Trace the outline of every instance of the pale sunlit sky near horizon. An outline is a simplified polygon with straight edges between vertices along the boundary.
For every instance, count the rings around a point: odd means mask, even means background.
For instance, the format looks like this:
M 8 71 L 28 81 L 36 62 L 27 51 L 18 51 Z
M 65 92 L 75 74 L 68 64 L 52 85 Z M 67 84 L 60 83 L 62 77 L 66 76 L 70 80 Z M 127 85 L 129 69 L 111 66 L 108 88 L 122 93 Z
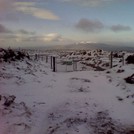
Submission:
M 134 0 L 0 0 L 0 47 L 9 46 L 13 47 L 30 46 L 34 46 L 57 45 L 61 45 L 75 43 L 83 41 L 86 42 L 94 42 L 101 43 L 118 45 L 119 44 L 125 44 L 130 46 L 134 46 Z

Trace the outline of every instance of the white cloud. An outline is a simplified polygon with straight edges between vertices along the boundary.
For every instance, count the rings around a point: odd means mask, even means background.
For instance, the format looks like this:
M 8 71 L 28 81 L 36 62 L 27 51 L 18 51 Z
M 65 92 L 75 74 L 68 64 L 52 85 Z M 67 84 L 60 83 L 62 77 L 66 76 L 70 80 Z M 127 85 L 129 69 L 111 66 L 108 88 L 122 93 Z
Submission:
M 53 45 L 54 44 L 67 44 L 73 41 L 66 38 L 62 37 L 63 36 L 57 33 L 51 33 L 38 36 L 40 35 L 29 35 L 21 33 L 17 32 L 19 33 L 16 32 L 16 33 L 8 35 L 2 36 L 4 35 L 0 35 L 0 40 L 7 42 L 11 42 L 10 41 L 17 43 L 22 43 L 22 44 L 26 42 L 29 42 L 29 44 L 32 42 L 36 43 L 35 42 L 38 44 L 38 43 L 41 44 Z
M 64 40 L 60 34 L 56 33 L 50 33 L 42 36 L 42 40 L 46 42 L 52 42 L 53 41 L 60 42 Z
M 24 29 L 19 29 L 21 30 L 16 31 L 16 33 L 24 35 L 35 35 L 35 32 L 28 31 Z
M 15 2 L 14 5 L 17 6 L 34 6 L 35 4 L 35 2 Z
M 11 34 L 5 34 L 7 35 L 0 34 L 0 40 L 8 44 L 6 45 L 9 45 L 9 43 L 12 43 L 10 42 L 15 43 L 22 43 L 26 42 L 35 41 L 35 38 L 32 38 L 35 36 L 31 35 L 27 35 L 22 33 L 16 32 L 15 32 Z
M 60 18 L 51 11 L 46 9 L 37 8 L 36 5 L 39 1 L 37 0 L 27 0 L 29 1 L 21 0 L 0 0 L 0 12 L 4 14 L 9 13 L 15 14 L 16 11 L 26 14 L 28 14 L 40 19 L 56 20 L 60 20 L 58 19 Z
M 28 14 L 40 19 L 55 20 L 59 20 L 59 17 L 56 15 L 51 11 L 46 9 L 36 8 L 34 5 L 34 3 L 30 3 L 26 2 L 23 3 L 22 1 L 21 3 L 17 3 L 15 4 L 16 6 L 16 11 L 22 12 L 23 13 Z
M 110 2 L 114 1 L 116 0 L 57 0 L 59 1 L 68 2 L 81 5 L 84 6 L 96 7 L 97 6 L 103 5 Z

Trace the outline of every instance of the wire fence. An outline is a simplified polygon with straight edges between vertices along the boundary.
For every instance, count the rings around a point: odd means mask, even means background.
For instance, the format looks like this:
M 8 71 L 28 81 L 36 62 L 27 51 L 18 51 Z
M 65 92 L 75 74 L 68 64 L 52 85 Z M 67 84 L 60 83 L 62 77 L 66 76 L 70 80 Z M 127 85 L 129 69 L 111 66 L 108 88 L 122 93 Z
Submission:
M 51 70 L 54 72 L 65 72 L 82 71 L 94 70 L 97 71 L 103 71 L 109 68 L 115 67 L 116 66 L 120 64 L 120 65 L 124 65 L 125 64 L 124 59 L 124 55 L 118 58 L 116 57 L 115 59 L 113 51 L 108 54 L 110 55 L 106 55 L 95 57 L 89 57 L 82 59 L 81 57 L 73 58 L 75 57 L 69 58 L 57 56 L 53 56 L 46 54 L 34 54 L 30 55 L 30 57 L 31 59 L 37 61 L 35 60 L 40 60 L 45 62 L 45 63 L 50 65 Z

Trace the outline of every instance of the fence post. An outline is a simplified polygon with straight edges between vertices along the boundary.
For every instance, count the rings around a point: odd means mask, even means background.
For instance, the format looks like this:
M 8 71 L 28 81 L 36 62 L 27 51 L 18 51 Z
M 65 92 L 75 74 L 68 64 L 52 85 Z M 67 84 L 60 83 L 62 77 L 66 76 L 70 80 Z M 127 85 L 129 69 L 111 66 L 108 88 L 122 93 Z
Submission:
M 51 70 L 53 67 L 53 62 L 52 64 L 53 60 L 53 57 L 51 55 Z
M 38 53 L 37 55 L 37 60 L 41 59 L 40 58 L 40 55 Z
M 75 70 L 76 64 L 76 63 L 73 59 L 73 71 L 77 71 Z
M 46 63 L 48 63 L 48 56 L 46 54 Z
M 124 61 L 125 63 L 124 58 L 124 54 L 123 52 L 122 59 L 122 63 L 124 67 Z
M 113 52 L 111 52 L 110 57 L 110 68 L 114 67 L 113 66 Z
M 77 60 L 76 62 L 76 72 L 77 70 Z
M 35 54 L 35 59 L 33 60 L 37 60 L 38 56 L 39 55 Z
M 66 65 L 66 73 L 67 71 L 67 63 Z
M 77 61 L 73 60 L 73 71 L 77 71 Z
M 57 58 L 53 57 L 53 72 L 56 72 L 56 60 L 55 59 Z
M 44 56 L 42 54 L 41 60 L 42 58 L 42 62 L 44 60 Z

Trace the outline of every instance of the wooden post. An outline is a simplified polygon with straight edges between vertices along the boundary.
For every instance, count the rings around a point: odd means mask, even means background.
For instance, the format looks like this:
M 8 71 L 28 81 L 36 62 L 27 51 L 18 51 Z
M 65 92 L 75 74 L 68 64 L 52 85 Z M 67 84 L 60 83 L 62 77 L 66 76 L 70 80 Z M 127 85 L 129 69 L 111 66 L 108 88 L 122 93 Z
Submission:
M 42 54 L 42 62 L 44 60 L 44 56 Z
M 37 60 L 38 56 L 39 55 L 35 54 L 35 60 Z
M 40 57 L 38 53 L 37 55 L 37 59 L 38 61 Z
M 66 65 L 66 73 L 67 71 L 67 63 Z
M 76 72 L 77 70 L 77 60 L 76 62 Z
M 46 54 L 46 63 L 48 63 L 48 56 Z
M 56 60 L 55 59 L 57 58 L 53 57 L 53 72 L 56 72 Z
M 53 57 L 51 55 L 51 70 L 53 67 Z
M 77 61 L 74 60 L 73 63 L 73 71 L 77 71 Z
M 124 54 L 123 52 L 122 59 L 122 64 L 124 67 L 124 61 L 125 63 L 124 58 Z
M 77 61 L 73 60 L 73 71 L 76 71 L 76 62 Z
M 73 59 L 73 71 L 75 71 L 75 63 Z
M 114 67 L 113 66 L 113 52 L 111 52 L 110 57 L 110 68 Z

